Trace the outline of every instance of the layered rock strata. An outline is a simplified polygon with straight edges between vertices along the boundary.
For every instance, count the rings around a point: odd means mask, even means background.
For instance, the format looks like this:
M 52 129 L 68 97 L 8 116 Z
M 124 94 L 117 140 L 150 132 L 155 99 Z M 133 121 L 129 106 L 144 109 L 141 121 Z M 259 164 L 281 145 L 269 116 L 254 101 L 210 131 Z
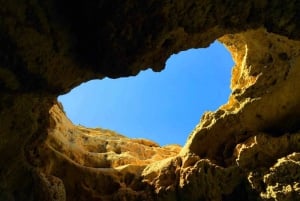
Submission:
M 288 2 L 276 1 L 188 1 L 160 1 L 152 0 L 145 2 L 132 0 L 120 1 L 59 1 L 55 0 L 37 1 L 13 1 L 1 1 L 0 14 L 0 95 L 0 200 L 61 200 L 75 201 L 96 200 L 235 200 L 292 200 L 300 200 L 299 174 L 300 124 L 300 62 L 299 23 L 300 3 L 294 0 Z M 232 73 L 232 93 L 227 104 L 220 107 L 217 111 L 204 114 L 182 149 L 176 146 L 160 147 L 151 141 L 129 139 L 118 134 L 100 129 L 90 129 L 72 125 L 65 117 L 55 98 L 83 82 L 95 78 L 130 76 L 150 67 L 156 71 L 162 70 L 166 60 L 171 54 L 193 47 L 205 47 L 218 38 L 230 51 L 236 63 Z
M 147 200 L 153 197 L 147 194 L 151 193 L 150 187 L 143 183 L 141 173 L 147 165 L 176 155 L 180 152 L 181 147 L 177 145 L 172 145 L 161 147 L 155 143 L 145 139 L 130 139 L 112 131 L 100 129 L 91 129 L 80 126 L 75 126 L 66 118 L 59 105 L 55 105 L 50 109 L 51 119 L 47 140 L 39 148 L 38 152 L 41 153 L 39 164 L 38 173 L 45 187 L 43 187 L 53 189 L 53 184 L 47 180 L 54 178 L 62 184 L 59 189 L 55 184 L 55 193 L 45 194 L 43 191 L 39 198 L 42 200 L 64 200 L 67 196 L 67 200 Z M 56 195 L 64 195 L 60 197 Z

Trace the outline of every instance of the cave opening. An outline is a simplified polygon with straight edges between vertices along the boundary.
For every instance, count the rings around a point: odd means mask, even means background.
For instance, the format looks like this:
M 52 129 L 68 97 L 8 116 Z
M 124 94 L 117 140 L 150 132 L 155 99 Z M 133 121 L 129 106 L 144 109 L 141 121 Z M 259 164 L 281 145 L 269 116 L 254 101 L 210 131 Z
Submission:
M 74 124 L 92 128 L 102 128 L 111 130 L 131 138 L 145 138 L 153 141 L 162 146 L 169 144 L 175 144 L 184 145 L 189 134 L 198 123 L 202 115 L 206 111 L 214 111 L 227 102 L 230 94 L 230 84 L 231 70 L 234 64 L 230 54 L 223 44 L 216 41 L 206 48 L 190 49 L 171 56 L 166 62 L 166 66 L 163 71 L 158 73 L 148 70 L 140 72 L 138 76 L 132 77 L 113 79 L 106 78 L 102 80 L 92 80 L 82 84 L 72 90 L 67 94 L 59 96 L 58 99 L 61 102 L 68 117 Z

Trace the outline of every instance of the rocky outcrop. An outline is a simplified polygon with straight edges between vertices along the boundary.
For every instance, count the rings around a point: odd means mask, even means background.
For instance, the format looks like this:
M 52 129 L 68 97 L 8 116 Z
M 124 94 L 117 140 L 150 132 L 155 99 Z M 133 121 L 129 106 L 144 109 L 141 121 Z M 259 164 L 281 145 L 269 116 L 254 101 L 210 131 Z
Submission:
M 60 1 L 56 0 L 36 1 L 13 1 L 1 1 L 0 14 L 0 95 L 0 200 L 69 200 L 151 200 L 247 200 L 299 200 L 300 98 L 299 86 L 300 66 L 299 18 L 300 6 L 299 1 L 250 1 L 244 2 L 228 0 L 224 1 L 160 1 L 152 0 L 145 2 L 132 0 L 120 1 Z M 227 104 L 220 107 L 217 111 L 204 114 L 182 149 L 177 146 L 160 147 L 153 142 L 141 139 L 131 139 L 107 130 L 86 128 L 72 125 L 61 110 L 56 98 L 82 82 L 95 78 L 131 76 L 149 67 L 158 72 L 163 69 L 165 61 L 171 54 L 193 47 L 205 47 L 218 38 L 231 52 L 236 64 L 232 72 L 232 93 Z
M 111 131 L 98 128 L 91 129 L 80 126 L 75 126 L 66 118 L 59 105 L 54 105 L 50 111 L 51 117 L 50 126 L 48 129 L 48 136 L 44 143 L 38 147 L 38 152 L 40 157 L 38 172 L 40 180 L 44 181 L 46 177 L 54 178 L 59 181 L 59 189 L 57 184 L 53 185 L 48 179 L 42 184 L 47 188 L 54 189 L 56 193 L 42 193 L 39 200 L 63 200 L 67 197 L 68 200 L 120 200 L 124 199 L 131 200 L 148 200 L 153 198 L 148 195 L 151 192 L 150 187 L 143 183 L 141 173 L 147 165 L 176 155 L 180 152 L 181 147 L 177 145 L 172 145 L 160 147 L 155 143 L 145 139 L 131 139 Z

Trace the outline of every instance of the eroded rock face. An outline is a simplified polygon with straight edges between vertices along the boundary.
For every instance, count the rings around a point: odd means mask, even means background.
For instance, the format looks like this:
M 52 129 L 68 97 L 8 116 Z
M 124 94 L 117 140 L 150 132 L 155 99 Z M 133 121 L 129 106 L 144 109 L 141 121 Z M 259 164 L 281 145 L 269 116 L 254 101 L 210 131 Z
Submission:
M 297 0 L 287 2 L 277 1 L 183 1 L 160 1 L 152 0 L 145 2 L 132 0 L 120 1 L 60 1 L 56 0 L 36 1 L 13 1 L 1 1 L 0 14 L 0 154 L 0 200 L 60 200 L 77 201 L 94 200 L 218 200 L 264 200 L 268 201 L 299 200 L 300 100 L 300 64 L 299 20 L 300 6 Z M 155 71 L 162 70 L 166 59 L 173 53 L 193 47 L 205 47 L 217 38 L 230 50 L 236 64 L 232 73 L 232 93 L 227 103 L 214 112 L 204 114 L 199 124 L 192 133 L 183 148 L 176 146 L 160 147 L 151 141 L 130 139 L 112 132 L 100 129 L 90 129 L 73 125 L 64 115 L 55 98 L 83 82 L 94 78 L 117 77 L 135 75 L 141 70 L 151 67 Z
M 131 200 L 150 200 L 154 198 L 147 194 L 151 193 L 150 186 L 143 182 L 141 173 L 147 165 L 176 155 L 180 152 L 181 147 L 177 145 L 172 145 L 160 147 L 155 143 L 145 139 L 130 139 L 112 131 L 100 129 L 91 129 L 80 126 L 75 126 L 66 118 L 59 105 L 55 105 L 50 109 L 51 120 L 47 139 L 39 148 L 40 157 L 38 172 L 42 174 L 42 178 L 55 175 L 55 178 L 60 179 L 62 184 L 60 188 L 56 188 L 58 194 L 62 194 L 59 192 L 66 192 L 67 200 L 120 200 L 124 199 Z M 53 193 L 51 195 L 45 194 L 42 200 L 56 200 Z
M 268 33 L 263 30 L 253 30 L 244 33 L 224 36 L 221 40 L 232 52 L 236 65 L 233 70 L 231 87 L 233 91 L 228 104 L 222 106 L 219 110 L 214 113 L 208 113 L 204 115 L 198 127 L 193 133 L 185 148 L 203 157 L 213 159 L 220 164 L 226 164 L 227 159 L 231 157 L 236 144 L 261 131 L 266 132 L 273 136 L 279 136 L 288 132 L 294 132 L 299 129 L 300 121 L 300 110 L 298 109 L 300 102 L 300 93 L 297 89 L 300 84 L 299 78 L 300 72 L 298 67 L 300 63 L 300 43 L 277 35 Z M 208 150 L 206 144 L 211 144 Z

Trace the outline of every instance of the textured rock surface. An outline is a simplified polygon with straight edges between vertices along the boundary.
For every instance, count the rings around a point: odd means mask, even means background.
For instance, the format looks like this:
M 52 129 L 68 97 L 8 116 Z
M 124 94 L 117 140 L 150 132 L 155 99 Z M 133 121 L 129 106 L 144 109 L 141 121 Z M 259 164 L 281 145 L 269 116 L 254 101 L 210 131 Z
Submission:
M 74 126 L 66 117 L 58 105 L 54 105 L 50 111 L 51 117 L 50 126 L 48 130 L 48 138 L 39 148 L 38 153 L 41 153 L 38 170 L 43 174 L 60 178 L 63 184 L 59 190 L 63 193 L 65 188 L 68 200 L 122 200 L 123 198 L 129 200 L 150 200 L 153 198 L 147 194 L 151 192 L 150 188 L 142 180 L 141 173 L 147 165 L 176 155 L 180 152 L 181 147 L 177 145 L 172 145 L 160 147 L 155 143 L 145 139 L 129 139 L 112 131 L 100 129 L 90 129 L 79 126 Z M 42 200 L 52 200 L 47 197 Z
M 0 200 L 11 201 L 18 200 L 81 200 L 198 200 L 249 200 L 299 200 L 300 98 L 300 34 L 300 3 L 296 0 L 286 2 L 275 0 L 252 0 L 245 2 L 229 0 L 221 1 L 163 1 L 159 0 L 139 1 L 135 0 L 115 1 L 68 1 L 48 0 L 42 1 L 0 0 L 0 179 Z M 96 78 L 130 76 L 150 67 L 156 71 L 162 70 L 166 60 L 171 54 L 193 47 L 205 47 L 218 38 L 231 52 L 236 64 L 232 74 L 232 93 L 228 103 L 215 112 L 206 113 L 181 150 L 177 146 L 161 147 L 147 140 L 133 140 L 108 131 L 73 126 L 64 116 L 56 101 L 56 97 L 85 81 Z

